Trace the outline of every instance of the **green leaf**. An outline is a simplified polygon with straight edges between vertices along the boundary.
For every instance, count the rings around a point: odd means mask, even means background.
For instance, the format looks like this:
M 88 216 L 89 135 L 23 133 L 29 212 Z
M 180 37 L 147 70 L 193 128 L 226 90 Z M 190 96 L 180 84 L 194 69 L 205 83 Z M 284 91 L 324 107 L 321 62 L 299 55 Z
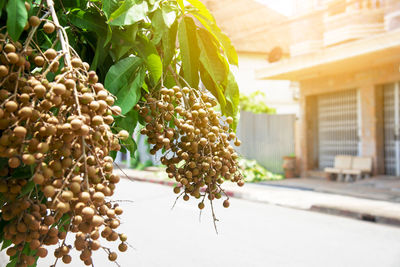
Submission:
M 27 22 L 28 17 L 28 13 L 25 7 L 25 1 L 23 0 L 9 0 L 6 7 L 7 15 L 7 29 L 8 33 L 14 41 L 18 40 Z M 1 1 L 4 2 L 4 0 Z
M 169 30 L 165 32 L 162 38 L 163 54 L 163 65 L 165 69 L 170 63 L 172 59 L 176 52 L 175 48 L 176 46 L 176 39 L 178 26 L 177 22 L 173 24 Z
M 21 179 L 30 178 L 32 173 L 30 167 L 28 166 L 24 166 L 26 167 L 20 167 L 14 170 L 11 175 L 14 178 Z
M 6 2 L 7 1 L 3 0 L 1 1 L 0 2 L 0 15 L 1 17 L 2 13 L 4 7 L 6 3 Z
M 152 40 L 151 40 L 153 44 L 157 45 L 160 41 L 164 33 L 167 29 L 166 25 L 164 22 L 163 14 L 161 10 L 159 9 L 157 9 L 154 13 L 154 14 L 151 20 L 152 26 L 154 30 L 154 34 Z
M 113 60 L 116 61 L 117 61 L 124 57 L 129 51 L 132 47 L 128 45 L 121 45 L 119 46 L 115 45 L 111 50 L 113 54 Z
M 148 5 L 146 1 L 140 0 L 125 0 L 121 6 L 114 12 L 110 16 L 108 23 L 114 26 L 120 26 L 131 25 L 144 19 L 147 15 L 148 9 Z
M 27 194 L 32 191 L 33 187 L 34 189 L 35 183 L 33 181 L 29 181 L 22 189 L 20 195 L 18 196 L 23 196 Z
M 138 120 L 138 113 L 136 110 L 132 109 L 124 116 L 126 117 L 119 117 L 115 119 L 115 125 L 119 128 L 123 129 L 129 132 L 130 136 L 132 136 L 136 127 Z
M 229 70 L 229 66 L 226 61 L 224 57 L 220 55 L 219 49 L 215 42 L 214 43 L 211 34 L 207 30 L 203 29 L 199 29 L 197 33 L 198 38 L 198 42 L 200 50 L 200 61 L 204 68 L 208 73 L 217 85 L 225 87 L 227 83 L 227 78 Z
M 136 105 L 140 98 L 141 94 L 141 88 L 144 81 L 145 73 L 143 67 L 142 69 L 132 75 L 135 76 L 135 77 L 131 83 L 123 87 L 116 95 L 117 99 L 115 103 L 115 105 L 121 107 L 122 112 L 122 116 L 129 112 L 132 108 L 132 107 Z
M 162 10 L 162 14 L 165 25 L 169 28 L 173 25 L 176 19 L 176 12 L 169 6 L 163 6 L 161 10 Z
M 104 19 L 99 14 L 95 14 L 90 12 L 86 12 L 81 10 L 77 11 L 75 11 L 70 14 L 69 19 L 70 17 L 70 22 L 79 28 L 86 30 L 91 31 L 95 33 L 99 36 L 104 36 L 104 38 L 107 34 L 107 26 Z
M 10 260 L 8 264 L 7 263 L 6 267 L 15 267 L 17 263 L 18 259 L 18 257 L 14 257 L 14 258 Z
M 220 29 L 215 22 L 210 21 L 200 14 L 196 12 L 197 13 L 193 13 L 193 14 L 199 21 L 213 36 L 220 44 L 222 47 L 228 59 L 229 63 L 238 66 L 238 56 L 236 50 L 232 44 L 230 40 Z
M 3 250 L 8 247 L 12 244 L 12 241 L 11 240 L 7 240 L 7 239 L 3 241 L 2 244 L 1 250 Z
M 240 96 L 238 84 L 237 84 L 233 74 L 229 71 L 228 79 L 228 83 L 225 89 L 225 93 L 224 93 L 226 100 L 227 104 L 225 110 L 227 115 L 231 116 L 234 118 L 234 122 L 232 126 L 232 127 L 235 132 L 237 125 L 238 121 L 239 101 Z
M 102 3 L 102 9 L 105 14 L 107 18 L 118 8 L 118 0 L 103 0 Z
M 197 88 L 199 81 L 198 68 L 199 70 L 199 57 L 200 53 L 198 43 L 197 45 L 196 28 L 197 28 L 192 18 L 188 17 L 184 17 L 180 22 L 178 28 L 178 36 L 179 42 L 182 61 L 183 75 L 185 79 L 191 86 Z
M 116 95 L 120 89 L 121 89 L 128 83 L 131 76 L 132 72 L 136 69 L 142 64 L 143 60 L 138 57 L 132 56 L 123 59 L 119 61 L 110 68 L 105 78 L 105 82 L 104 84 L 106 89 L 113 94 Z
M 91 68 L 92 70 L 96 70 L 98 65 L 104 64 L 103 63 L 104 61 L 108 54 L 107 55 L 108 48 L 104 47 L 104 43 L 106 43 L 107 36 L 103 36 L 98 36 L 95 53 L 95 55 L 91 64 Z M 108 44 L 108 46 L 109 48 L 110 44 Z
M 128 45 L 131 46 L 135 44 L 136 36 L 138 31 L 138 27 L 137 23 L 132 25 L 126 26 L 123 28 L 118 29 L 114 29 L 112 37 L 112 39 L 114 46 Z
M 204 65 L 200 65 L 200 72 L 201 80 L 205 87 L 211 94 L 215 96 L 219 103 L 221 108 L 221 111 L 224 115 L 225 113 L 226 100 L 224 95 L 222 86 L 217 84 L 203 66 Z
M 137 148 L 137 145 L 133 138 L 130 136 L 128 139 L 122 142 L 123 146 L 124 147 L 126 148 L 124 149 L 130 150 L 128 151 L 132 154 L 130 155 L 134 155 L 135 152 Z
M 158 55 L 157 50 L 153 43 L 150 42 L 147 37 L 140 35 L 138 35 L 137 39 L 138 41 L 135 48 L 137 49 L 138 54 L 142 57 L 144 61 L 147 66 L 151 79 L 154 85 L 160 80 L 162 73 L 163 68 L 161 67 L 163 66 L 161 60 L 160 56 Z
M 155 10 L 159 8 L 161 1 L 162 0 L 155 0 L 157 1 L 152 0 L 148 0 L 150 5 L 148 12 L 149 13 L 151 13 L 155 11 Z

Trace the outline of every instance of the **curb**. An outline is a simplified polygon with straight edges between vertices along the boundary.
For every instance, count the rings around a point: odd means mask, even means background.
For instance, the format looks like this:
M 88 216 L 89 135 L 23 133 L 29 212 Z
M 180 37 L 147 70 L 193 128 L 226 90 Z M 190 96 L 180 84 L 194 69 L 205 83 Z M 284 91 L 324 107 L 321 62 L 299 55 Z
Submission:
M 295 209 L 299 210 L 312 211 L 332 215 L 345 217 L 364 221 L 369 222 L 382 224 L 400 227 L 400 219 L 396 218 L 381 216 L 360 212 L 333 207 L 321 205 L 313 205 L 309 208 L 302 208 L 291 205 L 269 202 L 261 201 L 248 196 L 244 193 L 236 192 L 232 190 L 225 190 L 225 193 L 230 197 L 252 201 L 256 202 L 260 202 L 283 207 Z M 179 183 L 171 181 L 166 181 L 157 179 L 147 178 L 131 177 L 127 177 L 126 179 L 143 182 L 158 184 L 173 187 L 179 184 Z M 204 192 L 204 188 L 200 191 Z
M 364 221 L 376 223 L 389 225 L 396 226 L 400 226 L 400 219 L 383 216 L 374 215 L 374 214 L 365 213 L 349 210 L 341 209 L 336 207 L 332 207 L 320 205 L 313 205 L 309 210 L 338 216 L 347 217 Z

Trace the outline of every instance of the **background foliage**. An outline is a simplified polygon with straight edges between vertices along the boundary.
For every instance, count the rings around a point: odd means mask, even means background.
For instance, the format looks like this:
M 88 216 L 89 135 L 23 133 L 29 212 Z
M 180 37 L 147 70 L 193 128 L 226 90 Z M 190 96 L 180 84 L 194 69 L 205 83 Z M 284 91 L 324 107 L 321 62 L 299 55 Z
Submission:
M 283 179 L 283 175 L 270 172 L 262 166 L 255 160 L 245 159 L 247 158 L 241 158 L 239 161 L 239 165 L 241 166 L 244 178 L 245 177 L 245 182 L 257 182 L 271 180 L 279 180 Z
M 256 91 L 248 95 L 241 94 L 240 97 L 240 103 L 239 105 L 241 110 L 246 111 L 248 111 L 257 114 L 261 113 L 274 114 L 276 113 L 276 109 L 270 107 L 266 104 L 266 100 L 267 98 L 264 92 L 260 91 Z

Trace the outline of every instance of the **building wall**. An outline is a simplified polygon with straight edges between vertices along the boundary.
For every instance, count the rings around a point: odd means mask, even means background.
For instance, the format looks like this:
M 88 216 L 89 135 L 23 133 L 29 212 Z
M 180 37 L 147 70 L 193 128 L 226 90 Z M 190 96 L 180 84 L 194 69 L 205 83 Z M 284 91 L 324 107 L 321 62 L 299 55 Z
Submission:
M 234 74 L 240 90 L 241 94 L 249 94 L 258 90 L 263 92 L 266 94 L 267 100 L 266 104 L 273 108 L 276 108 L 278 114 L 298 114 L 299 109 L 299 105 L 297 101 L 293 100 L 293 91 L 290 85 L 290 81 L 281 81 L 277 80 L 273 81 L 263 80 L 256 79 L 255 74 L 255 70 L 268 66 L 267 55 L 263 54 L 247 53 L 242 53 L 238 52 L 239 62 L 239 67 L 231 67 Z
M 360 94 L 361 128 L 361 156 L 368 156 L 373 158 L 373 170 L 374 174 L 381 174 L 384 172 L 383 157 L 383 118 L 382 111 L 383 107 L 382 94 L 382 85 L 388 83 L 392 83 L 400 80 L 399 63 L 394 63 L 362 71 L 333 76 L 321 77 L 315 79 L 305 80 L 300 83 L 300 95 L 301 109 L 300 122 L 301 133 L 299 136 L 301 144 L 301 164 L 302 175 L 305 176 L 308 170 L 316 169 L 318 165 L 315 146 L 318 138 L 315 134 L 316 121 L 315 114 L 316 96 L 326 93 L 330 93 L 353 88 L 358 89 Z

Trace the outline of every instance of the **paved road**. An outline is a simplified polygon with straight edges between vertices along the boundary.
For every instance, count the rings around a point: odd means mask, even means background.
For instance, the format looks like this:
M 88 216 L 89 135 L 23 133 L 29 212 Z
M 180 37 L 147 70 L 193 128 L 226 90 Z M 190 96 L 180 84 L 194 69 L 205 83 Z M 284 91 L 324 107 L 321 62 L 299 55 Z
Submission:
M 232 198 L 230 208 L 225 210 L 220 202 L 217 208 L 219 236 L 215 234 L 209 212 L 204 212 L 200 223 L 196 202 L 178 202 L 174 210 L 170 209 L 174 199 L 171 188 L 159 185 L 122 180 L 119 186 L 118 198 L 122 200 L 133 200 L 133 203 L 124 203 L 124 224 L 120 227 L 129 237 L 130 243 L 136 248 L 120 255 L 118 261 L 122 267 L 170 267 L 212 267 L 216 266 L 245 267 L 260 266 L 277 267 L 316 267 L 377 266 L 382 267 L 400 267 L 400 228 L 374 224 L 345 218 L 251 202 Z M 105 267 L 114 266 L 106 260 L 105 253 L 98 251 L 95 257 L 95 267 Z M 77 258 L 69 265 L 57 264 L 57 266 L 83 266 Z M 48 266 L 52 263 L 46 259 L 39 262 L 38 266 Z

